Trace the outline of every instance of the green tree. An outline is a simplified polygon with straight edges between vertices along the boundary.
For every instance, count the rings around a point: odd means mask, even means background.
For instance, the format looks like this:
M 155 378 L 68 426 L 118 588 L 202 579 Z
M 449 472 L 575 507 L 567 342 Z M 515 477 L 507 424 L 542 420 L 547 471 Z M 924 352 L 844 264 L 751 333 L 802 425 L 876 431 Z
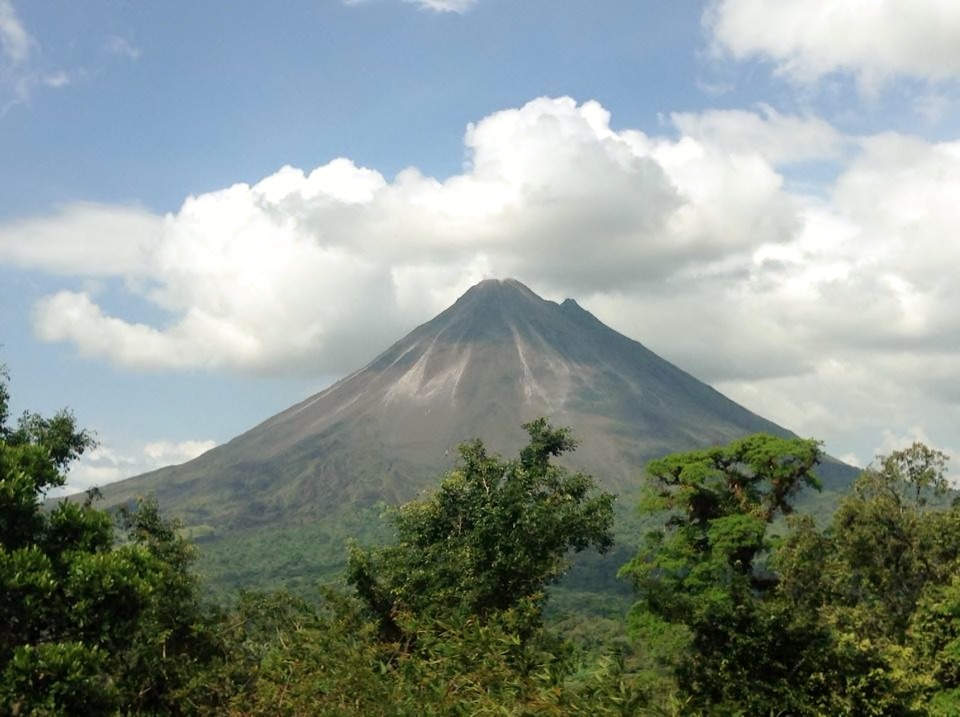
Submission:
M 927 712 L 932 715 L 960 715 L 960 574 L 955 574 L 949 583 L 929 586 L 921 597 L 911 618 L 911 623 L 908 633 L 908 644 L 912 650 L 915 666 L 921 674 L 922 686 L 925 698 Z
M 517 620 L 525 617 L 511 609 L 483 619 L 469 617 L 438 622 L 400 617 L 410 637 L 407 648 L 381 640 L 378 627 L 360 602 L 341 596 L 330 596 L 321 606 L 260 597 L 240 607 L 248 620 L 238 638 L 258 655 L 254 678 L 232 701 L 230 713 L 247 717 L 284 715 L 355 717 L 447 717 L 452 715 L 502 717 L 588 715 L 592 717 L 640 715 L 640 703 L 618 659 L 594 660 L 573 676 L 570 658 L 517 639 Z
M 945 478 L 946 456 L 917 442 L 910 447 L 881 458 L 877 467 L 867 467 L 839 506 L 828 529 L 821 534 L 809 519 L 795 522 L 778 554 L 777 562 L 782 596 L 798 607 L 817 610 L 839 630 L 865 638 L 903 644 L 921 595 L 932 585 L 949 585 L 960 561 L 960 510 L 945 503 L 948 486 Z
M 640 507 L 646 514 L 662 517 L 663 527 L 650 532 L 637 556 L 622 568 L 621 574 L 632 579 L 639 597 L 631 618 L 636 630 L 652 642 L 669 646 L 671 653 L 663 657 L 674 666 L 679 693 L 692 708 L 713 708 L 749 714 L 777 713 L 786 706 L 801 714 L 798 685 L 805 680 L 805 656 L 825 638 L 815 627 L 771 600 L 778 582 L 767 564 L 771 546 L 770 527 L 775 518 L 792 512 L 791 498 L 803 487 L 820 487 L 813 470 L 821 455 L 820 445 L 814 440 L 789 439 L 760 434 L 723 446 L 674 455 L 652 462 L 648 468 L 652 484 Z
M 946 456 L 917 442 L 906 449 L 889 454 L 864 471 L 839 506 L 827 530 L 820 532 L 809 518 L 794 521 L 774 561 L 779 575 L 778 596 L 788 610 L 813 616 L 830 636 L 830 652 L 821 656 L 825 679 L 835 697 L 834 712 L 849 714 L 926 714 L 930 708 L 923 703 L 934 694 L 942 702 L 957 686 L 952 668 L 957 628 L 950 617 L 957 606 L 956 580 L 960 566 L 960 508 L 947 505 Z
M 112 516 L 92 506 L 92 494 L 83 504 L 64 500 L 48 511 L 42 504 L 49 489 L 64 485 L 66 468 L 94 444 L 91 434 L 77 428 L 73 414 L 63 411 L 49 419 L 26 412 L 15 425 L 0 424 L 0 714 L 112 714 L 119 711 L 185 714 L 177 697 L 189 686 L 190 655 L 209 662 L 215 649 L 197 650 L 202 630 L 195 581 L 187 574 L 190 550 L 150 504 L 126 517 L 127 539 L 118 545 Z M 0 378 L 0 417 L 9 418 L 6 376 Z
M 612 496 L 596 492 L 591 478 L 554 466 L 550 461 L 575 447 L 569 433 L 540 419 L 525 426 L 531 439 L 515 461 L 489 455 L 479 440 L 461 446 L 461 465 L 445 477 L 436 493 L 403 506 L 392 515 L 397 532 L 393 543 L 375 550 L 352 550 L 347 576 L 356 593 L 351 598 L 330 593 L 319 610 L 306 605 L 285 612 L 275 639 L 262 644 L 255 681 L 232 702 L 241 714 L 366 715 L 635 715 L 640 701 L 621 662 L 613 658 L 581 665 L 570 646 L 544 628 L 541 613 L 546 586 L 566 570 L 568 553 L 594 546 L 603 551 L 611 545 Z M 254 629 L 255 634 L 271 635 L 271 630 Z
M 868 467 L 856 482 L 852 494 L 842 502 L 834 517 L 830 534 L 833 545 L 833 562 L 840 568 L 826 574 L 836 579 L 823 585 L 822 593 L 843 612 L 838 618 L 848 629 L 877 638 L 886 638 L 901 644 L 920 595 L 930 581 L 947 582 L 960 551 L 960 533 L 949 525 L 953 518 L 950 512 L 928 509 L 930 500 L 942 498 L 949 488 L 945 478 L 946 455 L 915 442 L 911 447 L 881 458 L 878 467 Z
M 398 639 L 402 632 L 396 618 L 402 614 L 438 617 L 455 613 L 481 618 L 508 610 L 527 610 L 530 625 L 538 625 L 545 586 L 563 574 L 568 566 L 567 553 L 593 547 L 605 552 L 612 544 L 612 495 L 595 492 L 593 479 L 552 464 L 550 460 L 576 447 L 567 429 L 554 429 L 542 418 L 525 425 L 531 440 L 515 461 L 488 454 L 480 440 L 460 446 L 461 465 L 444 479 L 437 492 L 426 499 L 405 504 L 393 516 L 397 538 L 391 546 L 369 551 L 354 549 L 350 557 L 347 580 L 381 624 L 385 638 Z

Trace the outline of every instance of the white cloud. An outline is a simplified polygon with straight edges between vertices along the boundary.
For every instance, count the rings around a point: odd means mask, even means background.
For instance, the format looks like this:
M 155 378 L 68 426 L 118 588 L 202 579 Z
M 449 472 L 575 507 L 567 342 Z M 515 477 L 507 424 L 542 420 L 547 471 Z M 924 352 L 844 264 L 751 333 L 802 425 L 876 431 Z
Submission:
M 33 91 L 38 87 L 60 89 L 70 84 L 71 78 L 67 72 L 58 69 L 51 71 L 43 67 L 39 43 L 28 31 L 17 14 L 11 0 L 0 0 L 0 118 L 15 106 L 28 102 Z
M 20 20 L 10 0 L 0 0 L 0 116 L 4 115 L 13 106 L 28 99 L 31 86 L 36 82 L 31 66 L 31 58 L 37 45 Z
M 959 258 L 960 142 L 933 142 L 894 133 L 847 138 L 816 116 L 787 116 L 773 109 L 676 114 L 669 137 L 611 128 L 609 113 L 595 102 L 543 98 L 483 118 L 466 130 L 467 165 L 462 173 L 440 180 L 411 168 L 390 179 L 342 158 L 308 172 L 286 166 L 253 186 L 241 184 L 187 199 L 178 211 L 162 218 L 137 209 L 79 205 L 48 216 L 0 226 L 0 263 L 114 284 L 167 318 L 137 322 L 92 291 L 61 290 L 39 301 L 34 324 L 41 339 L 70 342 L 82 354 L 138 369 L 225 368 L 250 372 L 343 372 L 356 368 L 409 329 L 441 310 L 475 281 L 488 276 L 515 276 L 551 297 L 574 296 L 601 318 L 755 410 L 802 433 L 834 436 L 832 449 L 868 461 L 876 444 L 855 437 L 917 427 L 944 444 L 960 401 L 954 369 L 960 362 L 960 287 L 953 277 Z M 778 167 L 811 160 L 831 162 L 838 178 L 809 192 L 786 183 Z
M 79 79 L 86 79 L 98 73 L 81 67 L 65 69 L 52 65 L 39 41 L 29 32 L 19 17 L 11 0 L 0 0 L 0 118 L 7 114 L 13 107 L 28 104 L 33 94 L 42 89 L 58 90 L 73 84 Z M 140 57 L 140 50 L 126 39 L 118 36 L 110 36 L 102 46 L 103 51 L 112 56 L 136 60 Z
M 4 225 L 0 231 L 0 263 L 23 268 L 36 267 L 48 272 L 65 275 L 94 276 L 140 276 L 148 270 L 149 255 L 162 238 L 164 219 L 137 208 L 78 203 L 60 209 L 50 216 L 18 220 Z
M 110 36 L 107 40 L 105 46 L 106 51 L 110 54 L 132 60 L 138 60 L 141 55 L 141 50 L 125 38 L 118 36 Z
M 690 138 L 653 138 L 636 131 L 613 132 L 608 113 L 598 103 L 542 98 L 516 109 L 496 113 L 469 127 L 465 139 L 471 162 L 465 172 L 441 181 L 409 168 L 391 180 L 342 158 L 307 173 L 287 166 L 253 186 L 241 184 L 188 199 L 177 213 L 161 218 L 138 209 L 77 205 L 50 217 L 27 219 L 0 228 L 0 261 L 22 267 L 86 277 L 115 277 L 170 318 L 163 324 L 136 323 L 108 313 L 92 294 L 65 290 L 44 298 L 36 307 L 36 330 L 41 339 L 74 343 L 82 354 L 137 368 L 229 367 L 250 371 L 349 370 L 424 315 L 441 308 L 482 274 L 515 275 L 578 294 L 610 286 L 632 287 L 734 255 L 747 257 L 761 244 L 788 242 L 797 228 L 793 200 L 781 191 L 781 177 L 759 156 L 734 152 Z M 422 291 L 423 277 L 434 277 L 433 289 Z
M 159 466 L 176 465 L 193 459 L 215 447 L 216 443 L 210 440 L 189 440 L 180 442 L 160 441 L 145 444 L 143 451 L 147 458 Z
M 767 105 L 760 105 L 759 113 L 740 110 L 715 110 L 698 113 L 676 113 L 670 116 L 673 124 L 683 133 L 708 144 L 722 147 L 727 151 L 738 154 L 758 153 L 773 166 L 810 161 L 835 159 L 843 152 L 846 141 L 842 134 L 824 120 L 817 117 L 801 117 L 784 115 Z
M 633 336 L 649 337 L 651 347 L 756 411 L 804 434 L 832 437 L 834 450 L 850 453 L 853 444 L 862 465 L 873 457 L 877 437 L 895 426 L 912 427 L 948 446 L 958 427 L 955 413 L 960 403 L 955 371 L 960 362 L 960 291 L 954 277 L 960 254 L 960 219 L 953 207 L 960 192 L 960 142 L 935 143 L 895 134 L 883 134 L 857 141 L 858 150 L 824 198 L 798 196 L 800 229 L 789 242 L 759 248 L 748 262 L 732 262 L 725 273 L 691 275 L 688 280 L 640 291 L 601 295 L 586 302 L 604 319 Z
M 64 71 L 58 71 L 51 74 L 42 76 L 40 80 L 44 85 L 52 88 L 57 89 L 67 86 L 71 81 L 69 74 Z
M 872 90 L 894 77 L 905 76 L 935 82 L 960 79 L 960 4 L 953 0 L 714 0 L 703 18 L 717 49 L 739 59 L 758 57 L 773 61 L 781 73 L 801 82 L 813 82 L 833 72 L 847 72 L 855 75 L 863 88 Z
M 423 8 L 438 12 L 446 12 L 463 13 L 476 4 L 477 0 L 403 0 L 406 2 L 416 4 Z
M 6 61 L 10 65 L 22 65 L 27 61 L 36 43 L 20 21 L 10 0 L 0 0 L 0 48 Z
M 169 465 L 184 463 L 215 447 L 216 443 L 210 440 L 189 440 L 180 442 L 168 441 L 157 441 L 121 449 L 99 446 L 86 454 L 70 468 L 65 486 L 51 492 L 52 497 L 74 494 L 133 476 L 138 475 Z

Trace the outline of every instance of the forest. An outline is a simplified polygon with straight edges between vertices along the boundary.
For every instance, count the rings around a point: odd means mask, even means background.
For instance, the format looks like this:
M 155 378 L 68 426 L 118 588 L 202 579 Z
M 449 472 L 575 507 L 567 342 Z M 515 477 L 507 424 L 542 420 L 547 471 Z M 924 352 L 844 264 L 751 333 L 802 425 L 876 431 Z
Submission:
M 213 598 L 195 571 L 197 549 L 152 500 L 114 512 L 98 508 L 95 490 L 83 501 L 44 502 L 48 491 L 65 483 L 67 468 L 95 443 L 70 414 L 9 416 L 9 383 L 0 378 L 0 714 L 18 715 L 960 715 L 960 507 L 946 478 L 947 456 L 920 443 L 876 459 L 825 520 L 794 510 L 799 493 L 818 490 L 819 442 L 757 434 L 720 446 L 668 456 L 647 465 L 645 495 L 637 509 L 648 527 L 618 574 L 632 589 L 631 605 L 618 620 L 589 610 L 565 618 L 549 611 L 551 588 L 581 551 L 611 551 L 614 497 L 598 489 L 593 479 L 556 463 L 577 445 L 570 431 L 539 419 L 525 425 L 530 440 L 514 459 L 490 454 L 479 439 L 461 446 L 459 464 L 428 496 L 393 509 L 391 535 L 377 546 L 353 546 L 341 582 L 306 597 L 279 591 L 242 593 L 230 599 Z

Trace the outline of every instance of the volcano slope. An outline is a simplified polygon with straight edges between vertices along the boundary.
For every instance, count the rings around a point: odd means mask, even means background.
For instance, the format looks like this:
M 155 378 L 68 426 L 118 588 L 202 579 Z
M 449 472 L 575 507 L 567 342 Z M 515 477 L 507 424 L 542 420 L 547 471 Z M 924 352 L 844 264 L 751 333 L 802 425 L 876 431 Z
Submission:
M 165 513 L 180 518 L 202 545 L 213 580 L 226 584 L 288 583 L 330 573 L 342 562 L 344 537 L 369 534 L 383 506 L 403 502 L 437 485 L 440 476 L 454 466 L 459 442 L 480 437 L 491 450 L 511 457 L 525 440 L 522 424 L 542 414 L 555 425 L 571 427 L 581 447 L 562 462 L 593 475 L 601 487 L 618 495 L 621 515 L 629 515 L 643 481 L 644 464 L 667 453 L 723 443 L 751 433 L 794 434 L 740 406 L 636 342 L 609 328 L 569 298 L 560 304 L 542 299 L 516 280 L 485 280 L 465 293 L 451 307 L 405 336 L 360 370 L 232 440 L 183 465 L 168 467 L 105 487 L 107 504 L 125 503 L 147 494 L 155 495 Z M 852 467 L 830 460 L 819 471 L 829 494 L 848 485 L 857 473 Z

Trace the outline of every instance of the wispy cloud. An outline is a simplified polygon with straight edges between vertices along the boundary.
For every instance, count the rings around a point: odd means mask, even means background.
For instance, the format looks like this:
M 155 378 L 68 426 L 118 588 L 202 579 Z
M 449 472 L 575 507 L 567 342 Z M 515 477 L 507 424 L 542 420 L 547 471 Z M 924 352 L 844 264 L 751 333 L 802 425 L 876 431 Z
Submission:
M 67 86 L 71 81 L 70 75 L 66 72 L 61 70 L 51 74 L 45 75 L 41 78 L 41 82 L 46 86 L 57 89 Z
M 141 56 L 141 50 L 125 38 L 118 36 L 112 36 L 107 39 L 105 48 L 108 53 L 115 56 L 127 58 L 131 60 L 138 60 Z
M 7 64 L 16 66 L 25 64 L 36 44 L 19 19 L 10 1 L 6 0 L 0 0 L 0 45 Z
M 438 12 L 452 12 L 462 14 L 476 4 L 478 0 L 403 0 L 406 2 L 418 5 L 422 8 Z
M 77 79 L 89 77 L 91 73 L 81 68 L 62 69 L 45 61 L 40 42 L 28 30 L 18 15 L 11 0 L 0 0 L 0 117 L 4 117 L 14 106 L 27 104 L 35 92 L 43 89 L 58 90 L 74 83 Z M 110 56 L 134 61 L 140 58 L 141 50 L 125 38 L 118 36 L 109 36 L 103 46 L 103 50 Z
M 439 13 L 449 13 L 464 14 L 480 0 L 402 0 L 402 2 L 415 5 L 422 9 Z M 340 0 L 345 5 L 351 6 L 367 4 L 370 0 Z
M 67 86 L 71 81 L 70 74 L 62 70 L 47 71 L 39 64 L 40 44 L 28 31 L 18 16 L 10 0 L 0 0 L 0 88 L 0 118 L 8 113 L 14 106 L 28 102 L 33 91 L 38 87 L 57 89 Z
M 30 88 L 35 81 L 30 65 L 31 56 L 37 46 L 36 42 L 23 25 L 9 0 L 0 0 L 0 65 L 0 117 L 7 113 L 11 107 L 26 100 L 29 96 Z

